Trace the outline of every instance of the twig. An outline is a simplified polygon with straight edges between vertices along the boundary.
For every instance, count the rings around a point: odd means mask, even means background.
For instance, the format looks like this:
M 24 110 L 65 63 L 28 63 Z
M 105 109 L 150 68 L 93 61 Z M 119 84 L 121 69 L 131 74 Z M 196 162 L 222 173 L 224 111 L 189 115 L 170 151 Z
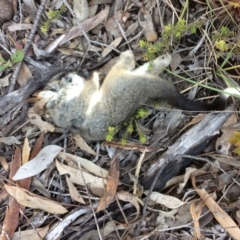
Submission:
M 82 27 L 81 23 L 79 21 L 76 17 L 74 12 L 70 5 L 68 4 L 66 0 L 63 0 L 64 3 L 72 15 L 75 19 L 78 26 L 82 32 L 83 35 L 87 41 L 89 45 L 95 44 L 98 45 L 107 47 L 111 49 L 112 50 L 113 50 L 119 54 L 120 54 L 120 51 L 110 45 L 109 45 L 95 41 L 90 40 L 86 33 Z
M 177 155 L 176 158 L 178 157 L 179 158 L 188 158 L 192 159 L 206 162 L 217 168 L 232 179 L 234 183 L 235 182 L 239 187 L 240 185 L 240 183 L 234 178 L 229 174 L 222 168 L 216 164 L 205 158 L 196 156 L 189 155 L 183 154 L 185 155 Z
M 139 236 L 140 229 L 145 217 L 147 208 L 147 202 L 149 201 L 150 197 L 151 194 L 157 181 L 158 181 L 160 175 L 163 171 L 165 167 L 166 167 L 168 163 L 168 159 L 165 159 L 163 164 L 161 168 L 160 167 L 152 183 L 147 195 L 146 199 L 145 199 L 143 208 L 142 213 L 142 217 L 138 224 L 138 226 L 135 233 L 135 236 Z
M 93 205 L 92 201 L 90 197 L 90 195 L 87 184 L 86 185 L 85 179 L 82 173 L 82 168 L 80 163 L 78 163 L 79 168 L 81 175 L 82 178 L 85 186 L 86 191 L 88 198 L 90 204 L 89 204 L 92 211 L 93 216 L 95 221 L 98 234 L 100 240 L 102 240 L 103 239 L 101 233 L 100 229 L 96 215 Z
M 38 9 L 34 23 L 30 33 L 26 44 L 23 49 L 24 53 L 26 53 L 31 45 L 36 32 L 39 24 L 42 12 L 43 12 L 46 1 L 47 0 L 42 0 L 41 3 L 41 4 Z M 14 72 L 11 79 L 11 85 L 9 86 L 8 93 L 12 92 L 16 83 L 16 80 L 17 78 L 21 67 L 22 61 L 18 63 Z

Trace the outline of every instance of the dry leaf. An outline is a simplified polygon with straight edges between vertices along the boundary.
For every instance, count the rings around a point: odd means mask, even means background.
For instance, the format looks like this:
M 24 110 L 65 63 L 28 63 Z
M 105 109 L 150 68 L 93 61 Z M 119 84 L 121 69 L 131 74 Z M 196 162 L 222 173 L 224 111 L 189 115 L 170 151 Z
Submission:
M 88 173 L 84 172 L 80 171 L 82 170 L 77 170 L 67 166 L 63 164 L 58 161 L 56 161 L 56 165 L 58 172 L 59 170 L 60 175 L 68 174 L 70 177 L 70 181 L 73 183 L 79 184 L 79 185 L 83 186 L 87 185 L 90 188 L 97 188 L 104 189 L 104 186 L 106 182 L 106 180 L 102 178 L 96 177 Z
M 119 174 L 120 176 L 119 169 L 119 161 L 117 157 L 113 160 L 113 161 L 110 168 L 108 178 L 107 176 L 107 181 L 104 193 L 104 196 L 100 199 L 98 207 L 96 211 L 100 211 L 106 208 L 111 202 L 114 197 L 118 186 L 119 180 Z
M 31 193 L 21 188 L 13 186 L 8 185 L 4 185 L 5 188 L 8 193 L 17 200 L 18 203 L 26 207 L 29 207 L 35 209 L 40 209 L 53 214 L 63 214 L 67 212 L 67 209 L 65 208 L 61 205 L 53 201 L 43 199 L 35 196 L 31 196 Z
M 32 29 L 33 25 L 34 24 L 24 23 L 15 23 L 13 24 L 9 26 L 8 25 L 8 30 L 11 32 L 19 31 L 24 30 Z
M 13 180 L 17 180 L 22 179 L 33 176 L 37 174 L 46 169 L 62 149 L 63 148 L 56 145 L 50 145 L 43 148 L 36 157 L 22 166 L 21 166 L 13 178 Z
M 31 153 L 30 158 L 31 159 L 35 158 L 42 148 L 43 141 L 44 135 L 44 133 L 41 133 L 39 137 L 35 143 L 35 144 Z
M 144 151 L 141 155 L 138 161 L 135 172 L 135 176 L 136 180 L 140 179 L 139 178 L 139 176 L 143 160 L 144 160 L 145 154 L 146 152 Z M 134 195 L 136 195 L 139 189 L 139 186 L 137 181 L 136 181 L 134 181 L 133 192 Z
M 66 179 L 69 190 L 70 195 L 73 200 L 83 204 L 86 204 L 80 193 L 79 193 L 74 185 L 70 180 L 68 176 L 66 176 Z
M 32 239 L 36 240 L 40 240 L 44 239 L 45 235 L 48 233 L 49 227 L 50 226 L 46 226 L 42 228 L 36 228 L 22 231 L 18 231 L 14 233 L 13 238 L 10 240 L 18 240 L 22 239 L 27 240 L 32 240 Z
M 89 14 L 89 10 L 88 1 L 86 0 L 73 0 L 73 10 L 75 14 L 76 18 L 80 23 L 88 18 Z M 73 24 L 76 25 L 78 25 L 75 22 L 75 18 Z
M 57 155 L 61 158 L 66 159 L 64 160 L 69 161 L 69 159 L 73 160 L 78 166 L 80 166 L 79 165 L 95 175 L 106 179 L 108 175 L 108 171 L 104 169 L 92 162 L 88 160 L 71 154 L 63 152 L 61 152 Z
M 137 210 L 136 215 L 134 219 L 131 221 L 133 222 L 137 219 L 140 213 L 140 207 L 138 202 L 137 197 L 128 192 L 121 190 L 123 191 L 120 191 L 116 193 L 116 197 L 120 200 L 127 202 L 130 202 L 136 209 Z
M 9 75 L 4 76 L 6 77 L 0 78 L 0 87 L 3 87 L 1 88 L 8 86 L 9 84 L 9 78 L 10 78 L 12 74 L 7 74 Z
M 92 155 L 96 155 L 94 156 L 98 155 L 85 141 L 79 134 L 75 134 L 73 137 L 73 138 L 75 141 L 77 146 L 84 151 Z
M 81 23 L 81 27 L 85 33 L 86 33 L 91 30 L 103 21 L 108 15 L 109 11 L 109 7 L 107 5 L 104 10 L 100 11 L 98 14 L 93 17 L 86 20 Z M 82 30 L 78 27 L 80 26 L 73 26 L 66 35 L 64 39 L 61 41 L 60 45 L 61 45 L 71 40 L 72 39 L 83 35 Z
M 172 71 L 174 72 L 178 67 L 182 61 L 182 58 L 180 54 L 179 53 L 175 53 L 172 55 L 172 59 L 170 65 Z
M 183 202 L 180 200 L 178 198 L 163 194 L 162 194 L 158 192 L 152 192 L 150 196 L 150 200 L 151 200 L 156 203 L 163 205 L 171 209 L 175 209 L 180 207 L 181 206 L 185 204 L 185 202 Z M 147 195 L 148 193 L 148 191 L 143 192 Z
M 9 145 L 17 144 L 21 144 L 21 143 L 17 138 L 13 136 L 8 136 L 10 137 L 0 137 L 0 143 L 3 143 Z
M 4 218 L 2 230 L 2 235 L 1 240 L 6 240 L 11 239 L 16 229 L 19 224 L 19 212 L 20 210 L 23 211 L 23 207 L 19 205 L 19 204 L 15 199 L 10 196 L 9 198 L 8 207 Z M 10 165 L 10 167 L 9 180 L 12 181 L 12 177 L 16 172 L 20 166 L 21 164 L 21 149 L 18 147 L 16 147 L 14 157 Z M 5 192 L 7 190 L 5 189 L 1 192 Z
M 4 170 L 8 172 L 9 170 L 9 166 L 5 157 L 4 156 L 0 156 L 0 163 L 4 169 Z
M 156 31 L 155 30 L 154 23 L 153 25 L 152 17 L 149 11 L 144 8 L 146 7 L 141 7 L 138 14 L 138 21 L 140 25 L 143 29 L 144 37 L 145 35 L 146 40 L 152 42 L 157 40 L 158 36 Z
M 42 143 L 44 134 L 42 133 L 41 133 L 34 146 L 30 156 L 30 160 L 31 160 L 35 157 L 36 157 L 38 153 L 39 153 L 42 148 Z M 32 180 L 32 178 L 30 177 L 28 178 L 22 179 L 19 181 L 19 185 L 23 188 L 27 190 L 29 190 Z M 49 197 L 48 195 L 47 197 Z
M 33 0 L 23 0 L 24 6 L 25 11 L 29 14 L 31 20 L 33 23 L 35 19 L 37 14 L 37 8 L 35 4 L 35 1 Z
M 182 193 L 183 190 L 190 177 L 193 172 L 197 171 L 197 169 L 195 168 L 188 167 L 190 168 L 186 168 L 185 171 L 184 178 L 182 183 L 179 183 L 179 186 L 177 192 L 178 194 Z
M 117 48 L 121 42 L 123 38 L 121 35 L 120 37 L 116 38 L 114 41 L 113 40 L 109 46 L 111 47 L 106 47 L 102 52 L 102 57 L 105 58 L 112 50 L 112 48 Z
M 193 202 L 190 206 L 190 211 L 192 216 L 194 227 L 194 239 L 202 239 L 205 237 L 201 235 L 199 220 L 202 212 L 202 208 L 197 208 L 196 203 L 197 202 Z
M 33 108 L 29 108 L 28 113 L 29 118 L 31 123 L 37 126 L 40 130 L 40 131 L 45 132 L 49 132 L 47 131 L 53 132 L 54 130 L 54 126 L 51 124 L 47 122 L 43 121 L 42 120 L 40 116 L 36 113 L 34 112 Z
M 187 128 L 189 128 L 191 126 L 196 124 L 202 120 L 205 116 L 205 114 L 199 114 L 196 116 L 187 124 L 180 130 L 179 135 Z
M 29 158 L 31 149 L 29 143 L 27 136 L 24 141 L 22 152 L 22 164 L 24 164 L 29 161 Z
M 122 20 L 124 14 L 125 13 L 121 10 L 115 12 L 114 16 L 108 17 L 108 19 L 106 23 L 105 24 L 106 31 L 111 35 L 112 35 L 116 38 L 120 36 L 121 35 L 121 31 L 118 25 L 120 25 L 124 30 L 124 25 L 123 25 L 121 20 Z
M 23 87 L 28 81 L 32 76 L 32 74 L 30 70 L 27 65 L 23 62 L 22 62 L 19 74 L 18 75 L 17 81 L 20 86 Z
M 240 234 L 240 230 L 239 228 L 229 215 L 224 211 L 212 197 L 212 196 L 207 193 L 205 189 L 201 189 L 197 188 L 195 183 L 195 179 L 193 176 L 192 181 L 192 183 L 196 191 L 202 199 L 214 216 L 215 218 L 224 229 L 229 233 L 231 237 L 235 239 L 239 239 Z

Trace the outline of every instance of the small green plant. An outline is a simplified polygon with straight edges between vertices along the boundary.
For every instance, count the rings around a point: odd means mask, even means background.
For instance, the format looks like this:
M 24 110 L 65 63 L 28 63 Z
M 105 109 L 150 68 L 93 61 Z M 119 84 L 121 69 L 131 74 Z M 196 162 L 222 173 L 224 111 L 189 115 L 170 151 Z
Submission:
M 119 127 L 110 127 L 108 128 L 108 132 L 106 136 L 106 141 L 111 141 L 113 140 L 115 135 L 119 132 L 121 126 L 122 127 L 126 130 L 125 131 L 121 138 L 121 143 L 122 145 L 126 145 L 127 143 L 127 138 L 135 131 L 138 133 L 139 137 L 139 141 L 142 143 L 146 143 L 147 139 L 146 136 L 136 122 L 136 120 L 142 119 L 147 117 L 149 114 L 149 112 L 147 108 L 146 107 L 142 107 L 137 110 L 135 115 L 128 121 L 123 122 Z
M 57 10 L 49 10 L 47 13 L 47 15 L 48 19 L 42 24 L 41 28 L 40 28 L 43 33 L 47 33 L 49 31 L 52 21 L 56 19 L 60 18 L 60 17 L 63 13 L 67 11 L 67 6 L 66 8 L 65 4 L 62 4 L 61 8 Z
M 215 48 L 221 52 L 226 52 L 233 48 L 234 46 L 235 45 L 227 40 L 235 35 L 236 34 L 232 31 L 230 31 L 228 27 L 224 26 L 222 26 L 219 31 L 214 33 L 212 37 L 212 40 L 213 38 Z
M 235 146 L 235 150 L 234 148 L 233 152 L 240 156 L 240 133 L 239 131 L 235 131 L 234 133 L 234 137 L 233 135 L 229 140 L 230 143 Z
M 119 129 L 118 127 L 111 127 L 111 126 L 108 128 L 108 132 L 106 136 L 106 140 L 108 141 L 112 141 L 114 138 L 114 136 L 118 133 Z
M 5 59 L 1 58 L 0 59 L 0 72 L 3 72 L 6 68 L 10 67 L 14 64 L 20 62 L 24 59 L 24 55 L 25 55 L 23 50 L 16 50 L 10 57 L 10 59 L 6 61 Z
M 144 58 L 145 60 L 149 61 L 153 60 L 156 56 L 158 54 L 162 54 L 171 50 L 172 46 L 176 44 L 182 36 L 183 37 L 187 32 L 194 33 L 195 33 L 197 29 L 201 27 L 204 23 L 204 21 L 197 21 L 190 24 L 186 24 L 186 20 L 182 19 L 179 19 L 179 20 L 175 26 L 171 25 L 166 25 L 163 30 L 162 32 L 162 36 L 161 41 L 156 42 L 152 43 L 142 40 L 139 41 L 139 46 L 144 49 L 146 50 L 146 52 Z

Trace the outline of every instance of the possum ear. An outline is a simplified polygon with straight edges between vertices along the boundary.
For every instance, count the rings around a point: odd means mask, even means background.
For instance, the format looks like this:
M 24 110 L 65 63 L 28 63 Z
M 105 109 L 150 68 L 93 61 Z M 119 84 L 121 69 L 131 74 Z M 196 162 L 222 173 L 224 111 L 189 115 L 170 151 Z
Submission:
M 117 61 L 117 65 L 120 65 L 122 68 L 130 71 L 134 69 L 135 67 L 135 61 L 133 53 L 131 50 L 128 50 L 120 54 L 120 59 L 118 63 Z

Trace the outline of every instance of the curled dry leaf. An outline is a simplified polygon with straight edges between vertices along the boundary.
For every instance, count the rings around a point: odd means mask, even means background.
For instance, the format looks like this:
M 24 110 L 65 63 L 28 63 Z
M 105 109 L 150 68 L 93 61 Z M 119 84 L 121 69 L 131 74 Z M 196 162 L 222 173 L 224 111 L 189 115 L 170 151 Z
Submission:
M 109 171 L 109 175 L 107 177 L 107 181 L 103 197 L 100 200 L 97 210 L 97 212 L 102 210 L 106 208 L 111 202 L 115 195 L 119 182 L 119 174 L 120 176 L 119 169 L 119 161 L 117 157 L 113 160 Z
M 81 25 L 82 29 L 79 28 L 79 26 L 75 26 L 69 30 L 69 31 L 66 35 L 64 39 L 61 41 L 60 45 L 61 45 L 71 40 L 72 39 L 83 35 L 82 28 L 86 33 L 91 30 L 103 21 L 108 15 L 109 11 L 109 7 L 108 6 L 103 10 L 98 13 L 98 14 L 93 17 L 86 20 L 81 23 Z
M 34 112 L 33 108 L 30 108 L 28 111 L 28 115 L 31 123 L 35 125 L 43 132 L 49 132 L 47 131 L 53 132 L 55 128 L 54 127 L 53 125 L 49 123 L 42 120 L 40 116 L 36 113 Z
M 31 148 L 30 147 L 29 142 L 27 136 L 24 141 L 22 152 L 22 162 L 23 164 L 27 162 L 28 162 L 30 155 Z
M 140 207 L 136 196 L 134 196 L 130 193 L 122 190 L 123 191 L 120 191 L 116 193 L 116 197 L 120 200 L 127 202 L 129 202 L 136 208 L 137 212 L 135 218 L 131 221 L 135 221 L 138 217 L 140 213 Z
M 143 7 L 139 10 L 138 16 L 138 20 L 140 25 L 143 29 L 144 37 L 145 35 L 146 40 L 151 42 L 156 41 L 158 36 L 154 26 L 150 12 Z
M 60 175 L 68 174 L 70 176 L 69 178 L 72 183 L 75 183 L 80 185 L 83 186 L 87 185 L 90 189 L 97 188 L 103 190 L 106 182 L 106 180 L 102 178 L 96 177 L 88 173 L 84 172 L 83 171 L 74 169 L 63 164 L 58 161 L 56 161 L 56 165 L 58 172 L 59 170 Z
M 10 78 L 12 74 L 7 74 L 9 75 L 4 76 L 6 77 L 0 78 L 0 87 L 5 87 L 9 85 L 9 78 Z
M 0 142 L 8 145 L 18 144 L 22 144 L 21 143 L 17 138 L 13 136 L 8 136 L 10 137 L 0 137 Z
M 116 38 L 114 41 L 113 40 L 109 46 L 111 47 L 107 47 L 103 50 L 102 54 L 103 59 L 104 58 L 111 52 L 113 48 L 117 48 L 118 46 L 121 42 L 123 38 L 121 35 L 120 37 Z
M 28 67 L 24 62 L 22 62 L 20 70 L 18 76 L 17 81 L 20 86 L 23 87 L 28 81 L 32 76 L 32 73 Z
M 192 202 L 192 204 L 190 206 L 190 211 L 192 216 L 194 227 L 194 239 L 202 239 L 205 237 L 201 235 L 201 233 L 200 229 L 201 229 L 200 225 L 199 220 L 201 216 L 204 205 L 203 202 L 198 203 L 196 202 Z
M 180 207 L 186 203 L 184 202 L 183 202 L 177 198 L 167 195 L 159 193 L 160 192 L 152 192 L 150 196 L 150 200 L 151 200 L 156 203 L 163 205 L 171 209 L 175 209 Z M 148 191 L 145 191 L 145 194 L 148 194 Z
M 186 173 L 185 171 L 183 182 L 178 184 L 180 185 L 179 186 L 177 192 L 178 194 L 182 193 L 183 190 L 190 177 L 193 172 L 198 171 L 196 170 L 198 169 L 194 168 L 188 167 L 190 168 L 186 168 Z
M 38 154 L 38 155 L 30 161 L 25 164 L 19 168 L 19 169 L 13 178 L 14 181 L 18 180 L 33 176 L 39 173 L 44 170 L 52 163 L 54 159 L 62 149 L 63 148 L 56 145 L 51 145 L 44 147 Z
M 61 205 L 53 201 L 43 199 L 35 196 L 31 196 L 31 193 L 19 187 L 12 186 L 8 185 L 4 185 L 5 188 L 8 193 L 14 198 L 15 198 L 18 203 L 26 207 L 29 207 L 35 209 L 40 209 L 53 214 L 63 214 L 67 212 L 67 209 L 65 208 Z
M 84 151 L 92 155 L 96 155 L 94 156 L 98 155 L 85 141 L 79 134 L 75 134 L 73 137 L 73 139 L 74 139 L 77 146 Z
M 240 234 L 240 230 L 239 228 L 233 220 L 219 205 L 212 197 L 212 196 L 207 193 L 205 189 L 200 189 L 196 187 L 195 180 L 196 179 L 192 178 L 192 181 L 194 188 L 199 195 L 203 201 L 207 206 L 221 226 L 229 233 L 231 237 L 235 239 L 239 239 Z
M 66 176 L 66 179 L 70 195 L 73 200 L 80 203 L 85 204 L 86 204 L 80 193 L 79 193 L 74 185 L 70 180 L 69 177 Z
M 74 161 L 79 167 L 79 165 L 95 175 L 106 179 L 108 175 L 108 171 L 104 169 L 92 162 L 88 160 L 71 154 L 63 152 L 61 152 L 57 155 L 61 158 L 65 159 L 67 161 L 71 160 Z
M 0 156 L 0 163 L 4 169 L 5 171 L 9 171 L 9 166 L 7 161 L 5 157 L 4 156 Z

